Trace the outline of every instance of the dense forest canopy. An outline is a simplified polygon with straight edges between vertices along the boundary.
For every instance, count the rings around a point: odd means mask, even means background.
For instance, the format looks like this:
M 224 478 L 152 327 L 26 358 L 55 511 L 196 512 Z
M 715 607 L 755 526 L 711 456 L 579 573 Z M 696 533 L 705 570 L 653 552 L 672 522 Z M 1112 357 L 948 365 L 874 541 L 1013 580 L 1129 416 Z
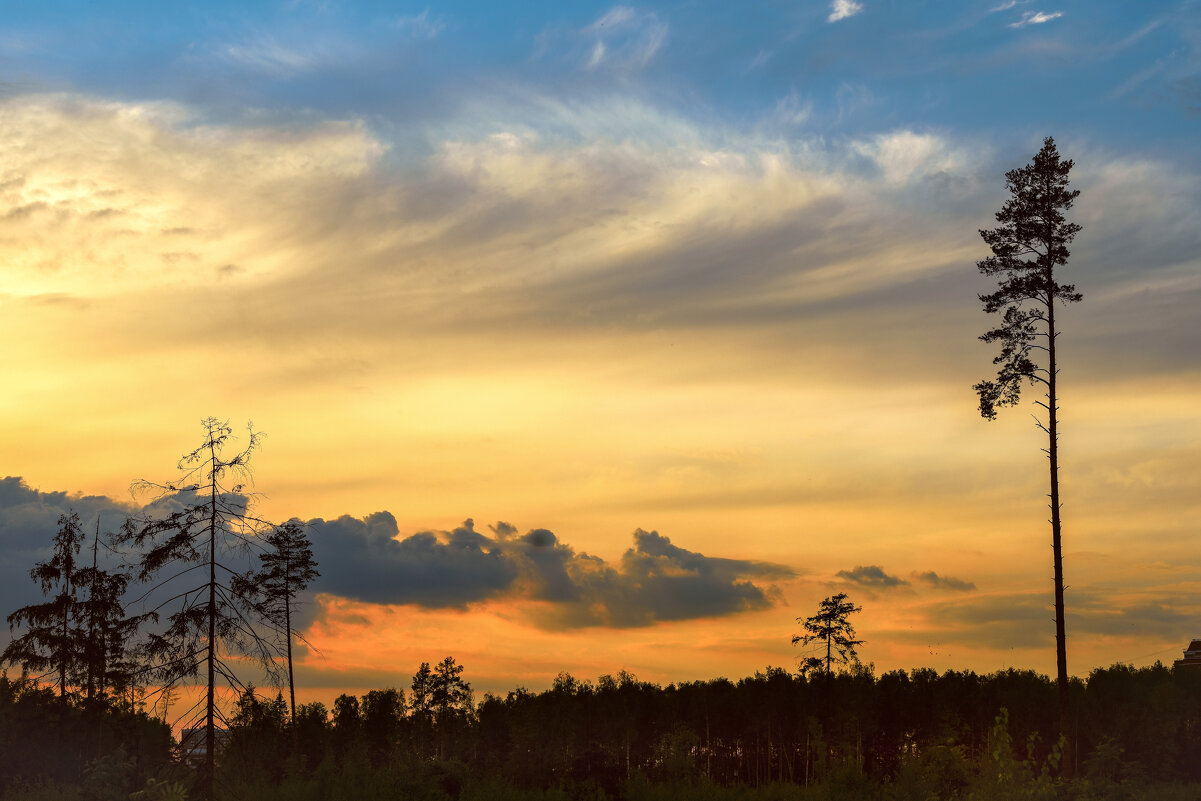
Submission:
M 1201 781 L 1201 670 L 1189 666 L 1099 669 L 1071 685 L 1078 762 L 1072 783 L 1062 783 L 1055 684 L 1048 676 L 1014 669 L 989 674 L 923 669 L 875 674 L 870 666 L 809 677 L 774 667 L 742 679 L 657 685 L 624 673 L 583 682 L 564 672 L 542 693 L 521 688 L 476 700 L 453 656 L 432 665 L 423 662 L 407 685 L 338 697 L 330 710 L 320 703 L 302 704 L 292 722 L 282 693 L 246 691 L 229 705 L 230 731 L 218 754 L 218 798 L 487 798 L 510 792 L 512 798 L 652 798 L 658 792 L 751 792 L 790 786 L 795 793 L 836 792 L 838 798 L 919 797 L 1044 797 L 1118 798 L 1153 787 L 1161 796 L 1172 783 Z M 49 780 L 65 786 L 86 786 L 103 768 L 124 792 L 151 785 L 188 787 L 194 764 L 171 741 L 168 727 L 126 699 L 100 711 L 77 700 L 64 707 L 50 690 L 5 676 L 0 685 L 0 789 L 12 798 Z M 925 795 L 896 796 L 906 786 Z

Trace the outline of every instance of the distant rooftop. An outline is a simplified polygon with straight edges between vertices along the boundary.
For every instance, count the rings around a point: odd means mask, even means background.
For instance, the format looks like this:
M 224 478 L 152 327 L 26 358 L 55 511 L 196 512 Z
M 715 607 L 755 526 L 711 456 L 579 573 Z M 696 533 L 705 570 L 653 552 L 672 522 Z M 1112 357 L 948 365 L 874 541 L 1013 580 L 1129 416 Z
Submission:
M 1183 665 L 1192 665 L 1201 666 L 1201 637 L 1191 639 L 1190 643 L 1183 653 L 1183 659 L 1176 660 L 1174 664 L 1178 666 Z

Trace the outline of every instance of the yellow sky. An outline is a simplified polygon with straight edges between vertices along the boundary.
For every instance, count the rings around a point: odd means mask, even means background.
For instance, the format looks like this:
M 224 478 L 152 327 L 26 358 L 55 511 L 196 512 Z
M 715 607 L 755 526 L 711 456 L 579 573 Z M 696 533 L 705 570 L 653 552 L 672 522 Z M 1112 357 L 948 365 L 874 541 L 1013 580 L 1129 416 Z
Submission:
M 1051 667 L 1050 554 L 1041 438 L 1024 405 L 990 424 L 979 419 L 970 385 L 988 374 L 992 350 L 974 339 L 989 324 L 974 295 L 989 288 L 973 267 L 984 251 L 976 232 L 1005 198 L 989 144 L 904 131 L 857 142 L 790 144 L 752 133 L 712 131 L 641 108 L 649 127 L 679 131 L 672 146 L 589 134 L 578 110 L 552 110 L 577 135 L 560 138 L 502 120 L 467 119 L 454 130 L 430 130 L 427 151 L 398 152 L 357 121 L 316 121 L 246 127 L 197 123 L 184 106 L 131 104 L 60 95 L 25 95 L 3 101 L 0 158 L 0 367 L 9 379 L 0 400 L 4 469 L 35 488 L 126 498 L 132 478 L 165 478 L 210 414 L 269 433 L 255 466 L 264 515 L 280 519 L 394 514 L 400 534 L 455 528 L 463 519 L 553 530 L 569 546 L 616 563 L 638 528 L 657 531 L 693 553 L 787 565 L 796 578 L 755 582 L 776 587 L 772 608 L 630 629 L 546 629 L 529 599 L 498 598 L 453 610 L 371 604 L 323 594 L 308 636 L 324 657 L 306 656 L 302 673 L 312 687 L 409 677 L 418 663 L 454 653 L 482 689 L 545 685 L 561 669 L 586 678 L 624 668 L 656 681 L 742 675 L 769 664 L 792 666 L 794 620 L 840 589 L 862 604 L 863 657 L 880 667 Z M 1201 269 L 1195 253 L 1134 270 L 1130 249 L 1196 222 L 1197 211 L 1167 203 L 1187 180 L 1160 162 L 1122 160 L 1067 141 L 1060 149 L 1077 158 L 1082 232 L 1069 272 L 1087 299 L 1064 313 L 1063 482 L 1072 673 L 1120 660 L 1169 659 L 1199 628 L 1201 426 L 1195 341 Z M 837 574 L 874 564 L 899 582 L 874 588 Z M 929 571 L 975 585 L 969 592 L 942 589 L 918 578 Z

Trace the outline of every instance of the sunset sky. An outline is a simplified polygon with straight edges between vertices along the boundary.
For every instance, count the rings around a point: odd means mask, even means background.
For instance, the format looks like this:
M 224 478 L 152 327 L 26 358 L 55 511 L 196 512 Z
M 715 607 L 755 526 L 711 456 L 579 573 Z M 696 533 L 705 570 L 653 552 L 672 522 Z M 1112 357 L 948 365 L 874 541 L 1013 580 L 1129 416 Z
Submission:
M 307 520 L 322 573 L 305 613 L 301 700 L 408 682 L 418 663 L 455 655 L 476 690 L 543 689 L 560 670 L 584 679 L 624 669 L 654 682 L 745 676 L 768 665 L 796 667 L 795 619 L 840 590 L 860 604 L 861 657 L 878 668 L 1054 669 L 1045 439 L 1026 404 L 983 421 L 971 385 L 993 373 L 978 294 L 994 287 L 974 266 L 988 252 L 978 234 L 1005 200 L 1004 171 L 1027 163 L 1049 134 L 1073 167 L 1079 237 L 1064 275 L 1085 297 L 1062 313 L 1062 471 L 1070 672 L 1177 657 L 1201 624 L 1201 2 L 974 0 L 612 4 L 584 2 L 292 3 L 7 3 L 0 43 L 0 371 L 0 614 L 41 598 L 28 576 L 67 507 L 112 529 L 143 500 L 130 495 L 133 479 L 168 480 L 210 415 L 268 433 L 253 466 L 263 516 Z

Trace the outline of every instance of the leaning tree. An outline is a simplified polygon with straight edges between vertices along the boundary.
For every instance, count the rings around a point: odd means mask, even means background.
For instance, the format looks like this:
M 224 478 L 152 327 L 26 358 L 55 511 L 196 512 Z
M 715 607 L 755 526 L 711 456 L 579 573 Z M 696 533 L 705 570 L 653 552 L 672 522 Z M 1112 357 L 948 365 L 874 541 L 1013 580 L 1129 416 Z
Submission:
M 153 584 L 148 593 L 151 602 L 161 598 L 152 610 L 164 614 L 165 628 L 149 635 L 146 650 L 162 688 L 174 687 L 204 671 L 206 696 L 185 715 L 184 726 L 203 720 L 205 755 L 202 777 L 203 791 L 211 801 L 214 792 L 217 719 L 229 725 L 217 702 L 218 682 L 241 695 L 250 686 L 237 675 L 247 656 L 274 676 L 277 653 L 274 624 L 256 612 L 260 599 L 249 595 L 243 573 L 228 564 L 258 544 L 257 538 L 269 525 L 252 514 L 253 493 L 248 492 L 250 461 L 263 435 L 249 427 L 248 442 L 231 456 L 226 450 L 233 440 L 230 425 L 211 417 L 203 421 L 204 442 L 178 462 L 179 477 L 167 483 L 135 481 L 134 491 L 156 496 L 144 515 L 126 523 L 120 540 L 142 550 L 138 559 L 138 580 Z
M 996 418 L 998 407 L 1017 405 L 1023 385 L 1042 386 L 1045 399 L 1034 401 L 1046 418 L 1035 417 L 1037 426 L 1047 435 L 1050 476 L 1050 504 L 1053 557 L 1058 695 L 1061 735 L 1067 736 L 1069 729 L 1069 692 L 1067 675 L 1059 477 L 1058 427 L 1059 423 L 1056 308 L 1061 304 L 1080 302 L 1082 296 L 1072 284 L 1058 283 L 1055 270 L 1068 262 L 1070 244 L 1082 227 L 1064 218 L 1080 191 L 1068 188 L 1068 176 L 1074 161 L 1061 160 L 1052 137 L 1047 137 L 1030 165 L 1006 172 L 1006 186 L 1011 196 L 995 215 L 999 227 L 979 232 L 993 253 L 976 264 L 983 275 L 998 278 L 998 288 L 992 293 L 979 295 L 986 313 L 1001 313 L 1001 324 L 979 337 L 985 342 L 1001 344 L 1000 353 L 992 360 L 998 367 L 997 378 L 976 383 L 980 414 L 990 421 Z

